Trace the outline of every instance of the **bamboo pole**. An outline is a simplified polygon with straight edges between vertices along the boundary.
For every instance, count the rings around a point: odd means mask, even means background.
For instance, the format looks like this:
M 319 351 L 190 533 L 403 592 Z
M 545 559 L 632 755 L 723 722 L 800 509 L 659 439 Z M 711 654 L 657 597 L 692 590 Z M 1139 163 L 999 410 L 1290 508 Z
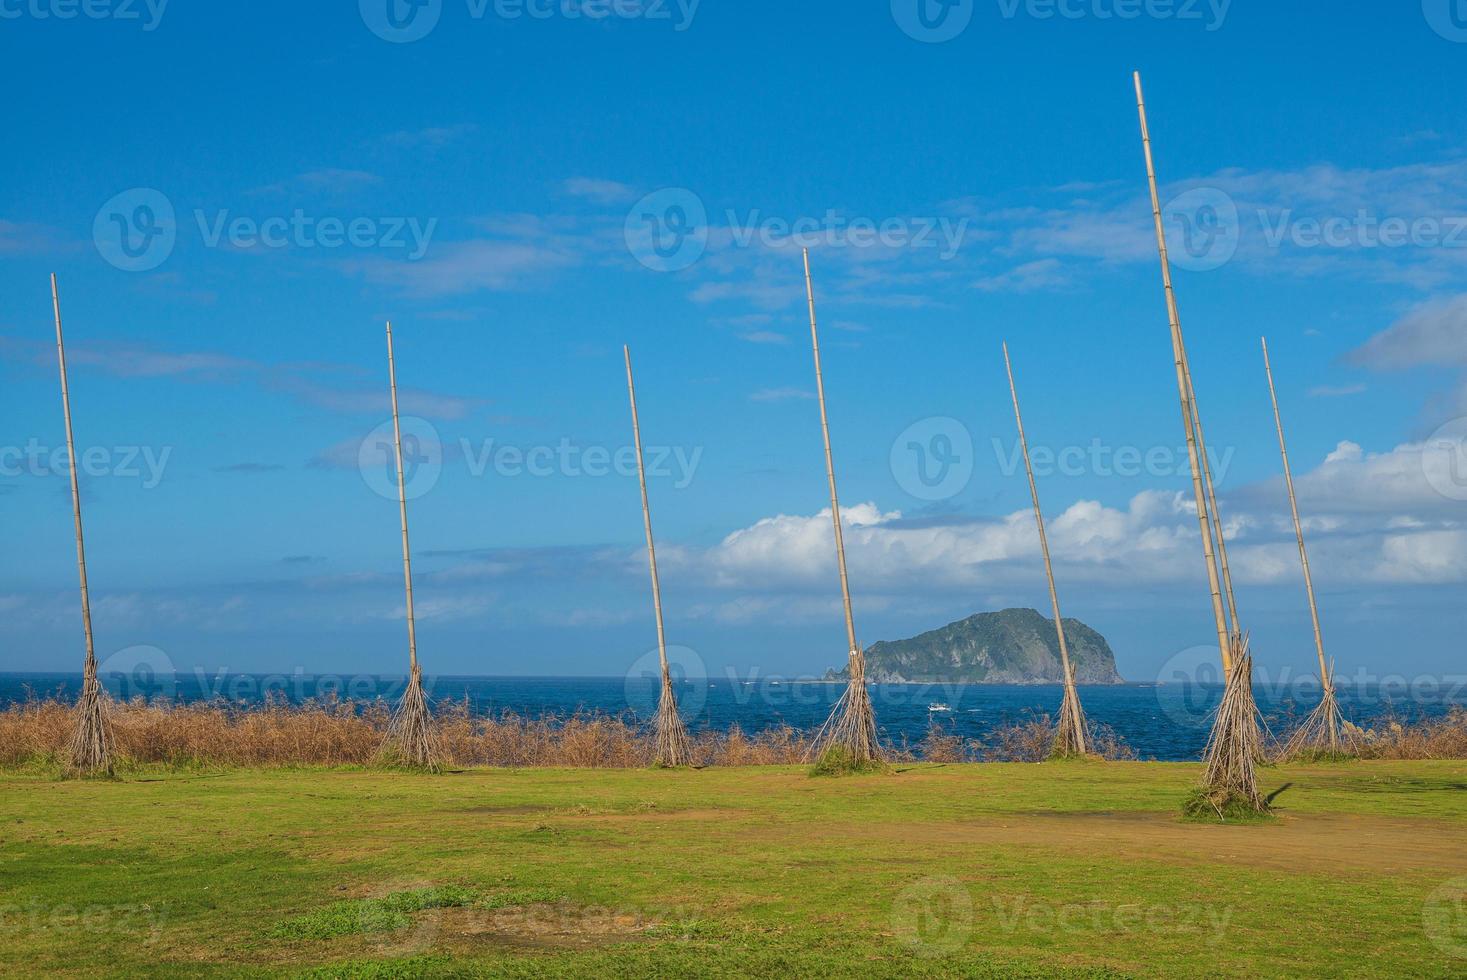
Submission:
M 95 674 L 95 655 L 82 517 L 69 391 L 57 278 L 53 272 L 50 279 L 52 295 L 61 389 L 69 465 L 70 487 L 73 505 L 74 526 L 85 644 L 86 670 L 87 674 Z
M 1134 80 L 1146 167 L 1175 364 L 1181 409 L 1184 425 L 1197 512 L 1201 531 L 1219 647 L 1225 673 L 1231 674 L 1231 639 L 1222 599 L 1219 573 L 1213 546 L 1213 534 L 1199 460 L 1196 434 L 1195 413 L 1177 305 L 1173 288 L 1163 220 L 1140 75 L 1137 71 Z
M 652 525 L 632 365 L 628 345 L 623 346 L 631 412 L 653 601 L 656 624 L 661 681 L 658 710 L 656 764 L 668 766 L 686 765 L 691 762 L 691 745 L 677 708 L 667 655 L 660 585 Z
M 821 365 L 816 314 L 808 249 L 803 249 L 803 260 L 822 433 L 847 637 L 849 681 L 846 690 L 812 743 L 811 753 L 822 753 L 821 762 L 849 771 L 860 771 L 883 764 L 870 695 L 866 687 L 864 654 L 856 639 L 832 452 Z M 837 746 L 844 758 L 829 752 Z
M 423 685 L 416 644 L 415 615 L 405 488 L 405 478 L 392 331 L 390 320 L 386 326 L 390 386 L 399 505 L 410 665 L 409 677 L 397 710 L 390 723 L 381 754 L 390 762 L 437 771 L 441 767 L 439 748 L 431 728 L 431 714 Z
M 1280 448 L 1285 479 L 1306 588 L 1323 689 L 1328 695 L 1333 692 L 1332 672 L 1327 665 L 1310 565 L 1302 529 L 1278 402 L 1276 394 L 1266 338 L 1262 338 L 1262 347 L 1268 383 Z
M 1183 340 L 1182 346 L 1183 362 L 1186 373 L 1188 394 L 1194 419 L 1198 449 L 1211 516 L 1216 538 L 1217 555 L 1223 589 L 1226 598 L 1229 629 L 1235 644 L 1241 631 L 1237 606 L 1226 545 L 1210 462 L 1202 427 L 1200 408 L 1197 403 L 1188 354 Z
M 660 592 L 660 586 L 643 457 L 643 452 L 631 359 L 628 345 L 623 346 L 631 410 L 645 533 L 650 571 L 651 585 L 656 623 L 660 668 L 663 676 L 667 678 L 669 671 L 665 641 L 664 620 Z
M 1079 714 L 1078 694 L 1064 630 L 1040 500 L 1031 461 L 1007 344 L 1003 342 L 1003 354 L 1013 405 L 1020 444 L 1024 459 L 1058 640 L 1065 687 L 1065 703 L 1062 707 L 1059 734 L 1060 749 L 1066 754 L 1084 755 L 1086 751 L 1084 724 L 1073 724 L 1070 713 Z
M 853 671 L 857 660 L 863 658 L 855 633 L 841 521 L 822 374 L 815 306 L 808 249 L 802 249 L 815 371 L 825 457 L 831 500 L 831 509 L 837 553 L 845 622 Z
M 404 464 L 399 416 L 398 395 L 391 323 L 386 323 L 386 329 L 397 482 L 399 501 L 406 602 L 406 616 L 409 644 L 410 666 L 414 671 L 418 668 L 415 628 L 415 618 L 405 486 Z
M 71 737 L 69 766 L 72 771 L 85 775 L 109 775 L 113 772 L 112 749 L 112 734 L 106 699 L 98 678 L 96 661 L 77 467 L 57 276 L 53 273 L 50 278 L 57 347 L 58 362 L 68 458 L 85 647 L 85 655 L 82 690 L 77 703 L 75 728 Z

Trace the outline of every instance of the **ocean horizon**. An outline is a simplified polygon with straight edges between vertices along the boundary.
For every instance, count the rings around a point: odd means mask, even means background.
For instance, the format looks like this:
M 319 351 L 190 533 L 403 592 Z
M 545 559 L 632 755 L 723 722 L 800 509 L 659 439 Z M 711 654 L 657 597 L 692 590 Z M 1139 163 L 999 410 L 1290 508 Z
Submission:
M 947 733 L 982 742 L 997 729 L 1057 713 L 1063 689 L 1058 684 L 1016 684 L 952 683 L 870 684 L 881 738 L 892 744 L 917 744 L 935 727 Z M 649 721 L 656 715 L 657 676 L 573 676 L 444 675 L 424 675 L 429 698 L 437 704 L 460 703 L 478 718 L 510 713 L 531 717 L 597 713 Z M 405 682 L 404 675 L 208 672 L 103 674 L 101 681 L 115 699 L 188 704 L 215 702 L 247 709 L 271 702 L 293 704 L 322 699 L 364 704 L 397 699 Z M 1207 740 L 1212 712 L 1222 695 L 1222 684 L 1208 681 L 1150 682 L 1080 686 L 1082 704 L 1092 723 L 1109 727 L 1144 759 L 1179 761 L 1199 759 Z M 846 682 L 807 678 L 678 677 L 676 684 L 680 710 L 692 731 L 727 731 L 736 726 L 748 734 L 786 725 L 808 731 L 824 722 Z M 1346 718 L 1367 728 L 1396 719 L 1404 723 L 1444 715 L 1454 706 L 1467 706 L 1467 698 L 1460 689 L 1413 691 L 1386 685 L 1340 683 L 1336 690 Z M 0 672 L 0 710 L 34 699 L 74 700 L 81 688 L 80 672 Z M 1283 688 L 1257 683 L 1254 692 L 1266 724 L 1275 735 L 1288 729 L 1318 703 L 1318 684 L 1302 679 Z

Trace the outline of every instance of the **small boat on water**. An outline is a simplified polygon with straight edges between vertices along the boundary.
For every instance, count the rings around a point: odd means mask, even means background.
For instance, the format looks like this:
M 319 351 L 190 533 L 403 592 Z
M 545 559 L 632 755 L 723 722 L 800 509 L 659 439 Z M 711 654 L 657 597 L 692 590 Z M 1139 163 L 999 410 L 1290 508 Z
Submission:
M 939 702 L 934 702 L 929 704 L 928 713 L 946 712 L 950 712 L 950 708 L 947 704 Z

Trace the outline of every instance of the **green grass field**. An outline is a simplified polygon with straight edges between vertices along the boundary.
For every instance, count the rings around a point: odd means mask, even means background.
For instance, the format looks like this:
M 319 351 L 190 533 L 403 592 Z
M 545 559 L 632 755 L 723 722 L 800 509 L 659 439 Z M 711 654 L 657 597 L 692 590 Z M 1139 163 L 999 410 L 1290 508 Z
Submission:
M 339 770 L 132 772 L 119 781 L 58 781 L 38 774 L 0 773 L 0 973 L 235 974 L 585 976 L 700 975 L 896 976 L 1331 975 L 1463 976 L 1467 967 L 1467 763 L 1362 762 L 1264 770 L 1265 785 L 1278 795 L 1279 819 L 1247 827 L 1183 823 L 1175 814 L 1199 767 L 1156 763 L 912 766 L 884 775 L 815 780 L 796 768 L 657 771 L 482 770 L 434 776 Z

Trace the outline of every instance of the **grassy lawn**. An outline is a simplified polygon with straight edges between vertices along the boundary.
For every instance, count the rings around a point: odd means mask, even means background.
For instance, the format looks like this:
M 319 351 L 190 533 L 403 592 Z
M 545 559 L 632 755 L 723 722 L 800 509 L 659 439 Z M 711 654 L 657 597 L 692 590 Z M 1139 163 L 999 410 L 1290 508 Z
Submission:
M 0 972 L 234 974 L 584 976 L 703 975 L 896 976 L 1331 975 L 1462 976 L 1467 967 L 1467 763 L 1364 762 L 1264 770 L 1281 818 L 1250 827 L 1182 823 L 1174 814 L 1199 769 L 1185 764 L 915 765 L 887 775 L 822 780 L 785 768 L 684 771 L 483 770 L 428 776 L 340 770 L 133 772 L 116 782 L 65 782 L 13 771 L 0 779 Z

